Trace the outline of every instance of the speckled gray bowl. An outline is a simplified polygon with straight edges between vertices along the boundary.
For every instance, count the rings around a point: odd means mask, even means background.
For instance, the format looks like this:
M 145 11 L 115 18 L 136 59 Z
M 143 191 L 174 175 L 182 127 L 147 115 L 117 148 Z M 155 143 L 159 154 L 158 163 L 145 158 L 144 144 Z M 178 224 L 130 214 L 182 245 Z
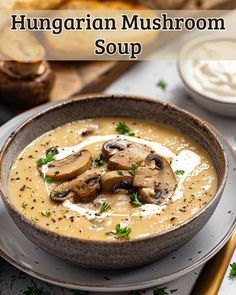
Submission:
M 0 174 L 1 180 L 0 193 L 10 215 L 22 232 L 39 247 L 52 254 L 87 267 L 116 269 L 139 266 L 151 262 L 172 251 L 179 247 L 194 236 L 204 225 L 212 215 L 222 195 L 227 176 L 228 164 L 222 145 L 215 132 L 204 122 L 189 113 L 170 105 L 142 97 L 102 95 L 92 95 L 56 104 L 28 120 L 12 133 L 5 144 L 0 157 Z M 32 222 L 21 214 L 13 205 L 10 200 L 8 190 L 8 178 L 10 169 L 20 152 L 33 140 L 49 130 L 68 122 L 80 119 L 99 117 L 111 117 L 120 116 L 147 119 L 171 125 L 196 140 L 210 155 L 215 165 L 219 180 L 219 186 L 217 192 L 210 203 L 189 220 L 163 233 L 159 233 L 146 237 L 128 241 L 97 241 L 72 238 L 49 231 Z

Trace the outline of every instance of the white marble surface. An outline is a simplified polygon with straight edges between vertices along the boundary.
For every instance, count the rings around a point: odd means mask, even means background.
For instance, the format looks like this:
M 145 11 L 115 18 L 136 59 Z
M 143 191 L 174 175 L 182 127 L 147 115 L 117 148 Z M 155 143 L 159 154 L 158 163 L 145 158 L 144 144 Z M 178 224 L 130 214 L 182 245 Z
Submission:
M 110 93 L 117 93 L 143 95 L 170 102 L 180 106 L 194 113 L 207 120 L 221 131 L 228 139 L 232 145 L 236 146 L 236 120 L 216 116 L 204 110 L 196 105 L 187 95 L 184 89 L 177 72 L 175 62 L 153 62 L 143 62 L 138 64 L 114 83 L 106 91 Z M 81 294 L 72 291 L 50 285 L 39 281 L 30 277 L 17 270 L 4 261 L 0 259 L 0 295 L 14 295 L 23 294 L 27 287 L 35 284 L 38 288 L 43 287 L 43 291 L 37 295 L 54 295 Z M 189 295 L 194 284 L 198 276 L 199 269 L 181 279 L 166 285 L 168 294 L 181 295 Z M 225 278 L 219 293 L 219 295 L 236 295 L 236 280 L 232 281 L 228 279 L 229 270 L 227 270 Z M 164 91 L 157 87 L 157 83 L 160 79 L 164 79 L 167 83 L 167 89 Z M 144 295 L 149 295 L 153 294 L 153 290 L 147 290 Z M 234 258 L 234 262 L 236 259 L 236 253 Z

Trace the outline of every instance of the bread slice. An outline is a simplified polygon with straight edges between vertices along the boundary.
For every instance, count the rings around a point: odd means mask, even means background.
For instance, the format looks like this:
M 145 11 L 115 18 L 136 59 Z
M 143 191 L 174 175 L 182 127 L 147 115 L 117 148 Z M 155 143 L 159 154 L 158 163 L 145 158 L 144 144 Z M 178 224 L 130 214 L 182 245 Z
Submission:
M 189 1 L 183 0 L 136 0 L 137 3 L 142 5 L 146 5 L 146 6 L 156 10 L 161 9 L 172 9 L 172 10 L 180 8 L 185 3 Z
M 64 2 L 66 1 L 64 0 L 0 0 L 0 9 L 6 9 L 11 10 L 9 9 L 20 10 L 48 10 L 57 8 L 60 5 Z
M 50 54 L 53 58 L 62 59 L 68 56 L 72 59 L 75 52 L 74 58 L 77 59 L 79 53 L 81 58 L 85 60 L 93 56 L 91 55 L 87 54 L 93 52 L 94 47 L 93 39 L 94 41 L 98 38 L 104 38 L 108 42 L 112 41 L 113 42 L 136 42 L 140 39 L 143 44 L 150 44 L 157 36 L 158 32 L 148 31 L 133 31 L 128 32 L 120 31 L 109 31 L 111 32 L 96 31 L 90 30 L 92 31 L 80 31 L 76 33 L 69 31 L 64 31 L 59 35 L 53 37 L 50 31 L 45 31 L 44 34 L 45 45 Z M 114 18 L 117 10 L 117 24 L 120 17 L 121 11 L 135 11 L 140 10 L 140 15 L 148 17 L 156 17 L 157 15 L 151 10 L 144 6 L 123 1 L 104 1 L 90 0 L 86 1 L 70 0 L 60 7 L 61 10 L 79 10 L 98 11 L 96 16 L 111 17 L 111 11 Z M 73 17 L 79 17 L 78 13 L 74 13 Z

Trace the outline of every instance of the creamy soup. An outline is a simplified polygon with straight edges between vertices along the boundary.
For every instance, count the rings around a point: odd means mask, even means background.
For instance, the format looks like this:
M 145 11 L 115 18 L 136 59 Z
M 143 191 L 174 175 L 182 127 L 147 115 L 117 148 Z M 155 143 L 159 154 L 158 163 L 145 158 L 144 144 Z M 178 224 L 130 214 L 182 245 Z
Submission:
M 208 154 L 192 139 L 178 131 L 165 125 L 148 121 L 122 118 L 98 118 L 69 123 L 44 134 L 25 148 L 20 155 L 11 169 L 9 181 L 9 189 L 11 201 L 19 211 L 33 222 L 47 229 L 57 233 L 79 238 L 95 240 L 109 240 L 134 239 L 169 230 L 190 218 L 205 206 L 211 200 L 217 189 L 217 176 L 214 165 Z

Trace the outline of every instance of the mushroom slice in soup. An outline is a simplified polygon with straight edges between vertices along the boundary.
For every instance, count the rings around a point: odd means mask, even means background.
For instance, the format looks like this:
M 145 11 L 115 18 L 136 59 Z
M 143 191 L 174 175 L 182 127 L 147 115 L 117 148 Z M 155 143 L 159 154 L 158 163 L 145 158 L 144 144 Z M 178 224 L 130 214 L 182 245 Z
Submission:
M 106 160 L 110 158 L 112 156 L 116 154 L 117 152 L 122 151 L 126 149 L 127 143 L 126 141 L 107 141 L 103 144 L 102 153 L 103 155 Z
M 82 151 L 72 154 L 63 159 L 59 160 L 55 160 L 48 165 L 48 169 L 45 176 L 49 177 L 54 180 L 59 181 L 68 180 L 73 178 L 83 173 L 91 167 L 92 163 L 92 157 L 90 152 L 86 150 L 82 150 Z
M 59 153 L 58 148 L 56 147 L 53 147 L 49 148 L 46 152 L 47 157 L 49 155 L 53 155 L 53 156 Z
M 60 185 L 53 190 L 50 195 L 51 199 L 57 202 L 62 202 L 66 200 L 67 199 L 73 198 L 74 202 L 90 202 L 94 200 L 99 194 L 101 190 L 101 183 L 100 185 L 101 176 L 97 174 L 93 175 L 82 175 L 71 181 L 68 181 Z
M 118 190 L 128 190 L 132 189 L 132 185 L 133 177 L 126 171 L 111 171 L 103 174 L 101 178 L 102 189 L 105 191 L 114 192 Z
M 141 197 L 143 201 L 147 203 L 160 204 L 171 197 L 176 189 L 177 183 L 176 177 L 168 161 L 163 157 L 157 154 L 149 154 L 146 158 L 143 166 L 138 167 L 133 180 L 133 186 L 139 188 L 139 192 Z
M 128 142 L 126 148 L 122 150 L 117 152 L 112 156 L 108 159 L 108 168 L 111 170 L 119 170 L 117 169 L 125 170 L 129 170 L 132 165 L 134 163 L 139 165 L 144 162 L 145 159 L 148 154 L 151 153 L 151 148 L 148 146 L 136 143 L 130 142 Z

